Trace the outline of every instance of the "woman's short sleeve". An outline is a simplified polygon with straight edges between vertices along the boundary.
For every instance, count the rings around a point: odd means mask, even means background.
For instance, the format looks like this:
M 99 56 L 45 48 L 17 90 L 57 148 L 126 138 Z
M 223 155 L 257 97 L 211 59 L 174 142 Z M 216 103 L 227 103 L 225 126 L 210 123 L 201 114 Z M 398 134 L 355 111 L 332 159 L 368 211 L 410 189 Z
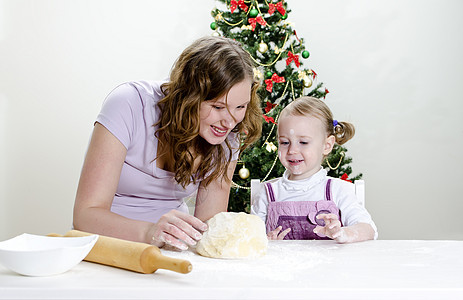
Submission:
M 142 109 L 142 103 L 141 98 L 136 88 L 129 83 L 125 83 L 117 87 L 108 95 L 103 104 L 101 111 L 97 117 L 96 122 L 100 123 L 107 129 L 128 149 L 131 143 L 137 119 L 134 115 L 135 112 L 140 112 Z

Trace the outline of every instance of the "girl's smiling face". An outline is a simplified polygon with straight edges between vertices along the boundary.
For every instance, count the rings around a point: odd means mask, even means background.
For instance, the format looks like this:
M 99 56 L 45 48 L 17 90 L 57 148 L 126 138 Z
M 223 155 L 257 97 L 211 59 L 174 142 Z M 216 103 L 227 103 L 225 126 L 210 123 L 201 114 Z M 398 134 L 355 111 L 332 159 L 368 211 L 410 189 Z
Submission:
M 294 180 L 299 180 L 307 178 L 311 176 L 320 170 L 321 164 L 324 157 L 330 153 L 334 145 L 335 139 L 333 135 L 326 137 L 326 131 L 321 120 L 313 116 L 285 115 L 280 118 L 278 125 L 279 155 L 280 161 L 290 173 L 289 179 Z
M 244 119 L 248 103 L 250 102 L 252 81 L 248 80 L 244 80 L 232 87 L 227 94 L 225 94 L 217 99 L 210 100 L 202 102 L 200 108 L 200 128 L 199 135 L 212 145 L 221 144 L 236 125 Z

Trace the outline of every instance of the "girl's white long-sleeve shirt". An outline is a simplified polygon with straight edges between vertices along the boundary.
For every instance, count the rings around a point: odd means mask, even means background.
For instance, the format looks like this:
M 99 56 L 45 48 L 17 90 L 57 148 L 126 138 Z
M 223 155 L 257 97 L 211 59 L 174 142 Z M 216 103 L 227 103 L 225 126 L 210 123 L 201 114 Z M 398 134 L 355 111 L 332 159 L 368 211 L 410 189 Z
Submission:
M 377 228 L 366 208 L 359 203 L 354 191 L 353 184 L 347 181 L 327 176 L 327 170 L 321 169 L 317 173 L 306 179 L 300 180 L 292 180 L 288 179 L 289 174 L 286 170 L 282 177 L 271 181 L 271 183 L 275 197 L 275 201 L 316 201 L 325 200 L 325 188 L 328 179 L 332 179 L 331 186 L 331 191 L 332 199 L 341 212 L 341 221 L 344 226 L 350 226 L 359 223 L 367 223 L 371 225 L 375 232 L 375 240 L 378 237 Z M 251 207 L 251 213 L 258 216 L 265 222 L 267 218 L 268 200 L 266 189 L 262 188 L 258 197 Z

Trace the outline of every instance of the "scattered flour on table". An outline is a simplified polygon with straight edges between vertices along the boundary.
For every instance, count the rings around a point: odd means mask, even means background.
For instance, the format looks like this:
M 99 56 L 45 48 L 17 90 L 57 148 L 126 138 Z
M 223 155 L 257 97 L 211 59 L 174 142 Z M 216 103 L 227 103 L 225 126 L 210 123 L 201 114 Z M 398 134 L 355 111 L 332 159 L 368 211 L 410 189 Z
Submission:
M 194 247 L 187 251 L 180 252 L 168 251 L 163 250 L 163 254 L 167 256 L 189 260 L 193 264 L 193 269 L 192 273 L 197 272 L 217 273 L 218 277 L 227 272 L 239 272 L 244 277 L 249 277 L 251 280 L 257 277 L 271 280 L 288 281 L 296 280 L 301 272 L 315 272 L 318 265 L 332 261 L 329 255 L 325 254 L 327 247 L 323 248 L 306 244 L 302 245 L 291 241 L 269 241 L 269 246 L 266 255 L 260 258 L 232 259 L 222 259 L 203 257 L 196 253 Z M 333 245 L 328 251 L 337 249 L 337 245 Z

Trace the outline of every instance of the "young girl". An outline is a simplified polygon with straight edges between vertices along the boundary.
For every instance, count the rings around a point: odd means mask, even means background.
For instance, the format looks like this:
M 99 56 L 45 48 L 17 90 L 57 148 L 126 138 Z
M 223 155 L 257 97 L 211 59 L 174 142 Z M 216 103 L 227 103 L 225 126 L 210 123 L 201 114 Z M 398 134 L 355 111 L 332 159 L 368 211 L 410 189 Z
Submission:
M 342 145 L 354 136 L 355 130 L 352 124 L 333 120 L 332 113 L 325 103 L 318 99 L 310 97 L 300 97 L 285 107 L 280 115 L 278 126 L 279 158 L 286 170 L 282 177 L 265 183 L 265 187 L 250 211 L 262 218 L 266 222 L 268 239 L 333 239 L 340 243 L 356 242 L 377 238 L 377 229 L 367 210 L 356 201 L 356 197 L 349 182 L 327 176 L 327 171 L 322 168 L 321 164 L 324 159 L 331 151 L 335 143 Z
M 74 212 L 74 229 L 140 242 L 150 243 L 159 247 L 169 244 L 180 249 L 187 249 L 189 245 L 195 245 L 207 227 L 204 221 L 227 208 L 231 180 L 239 152 L 258 139 L 260 135 L 262 121 L 260 103 L 257 95 L 258 83 L 254 81 L 253 64 L 251 57 L 238 42 L 222 37 L 202 37 L 184 50 L 176 62 L 167 81 L 138 81 L 121 84 L 109 94 L 97 119 L 84 163 L 75 201 Z M 183 199 L 197 191 L 195 215 L 190 216 Z M 246 139 L 240 140 L 244 133 Z

